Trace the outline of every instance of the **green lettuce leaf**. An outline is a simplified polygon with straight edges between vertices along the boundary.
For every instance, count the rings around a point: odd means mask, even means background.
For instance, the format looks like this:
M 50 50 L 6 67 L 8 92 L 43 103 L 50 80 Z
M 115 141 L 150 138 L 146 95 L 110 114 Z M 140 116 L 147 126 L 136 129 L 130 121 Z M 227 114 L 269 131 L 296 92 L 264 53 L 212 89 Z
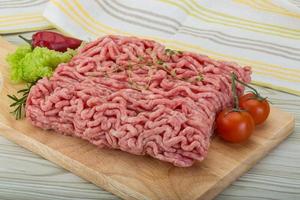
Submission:
M 31 52 L 32 52 L 32 48 L 28 45 L 24 45 L 26 46 L 20 46 L 13 54 L 9 54 L 6 58 L 6 60 L 10 66 L 10 77 L 13 82 L 17 83 L 22 81 L 22 65 L 21 67 L 20 62 L 25 56 L 25 55 Z
M 54 69 L 59 65 L 57 64 L 68 62 L 76 53 L 76 51 L 71 49 L 63 53 L 52 50 L 42 47 L 37 47 L 32 50 L 30 46 L 22 46 L 17 49 L 16 52 L 7 56 L 7 61 L 10 65 L 10 72 L 12 81 L 17 83 L 23 81 L 29 82 L 33 82 L 43 77 L 48 77 L 52 76 Z

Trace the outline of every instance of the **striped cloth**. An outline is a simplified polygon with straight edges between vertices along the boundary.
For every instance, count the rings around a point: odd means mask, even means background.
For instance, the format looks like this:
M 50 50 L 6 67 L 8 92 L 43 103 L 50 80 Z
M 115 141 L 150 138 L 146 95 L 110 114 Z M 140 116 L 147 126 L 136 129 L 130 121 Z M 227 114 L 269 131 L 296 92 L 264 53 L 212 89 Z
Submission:
M 193 51 L 208 55 L 218 59 L 235 61 L 242 65 L 253 66 L 253 83 L 300 95 L 300 13 L 291 13 L 288 8 L 278 6 L 278 1 L 262 0 L 162 0 L 85 0 L 51 0 L 45 10 L 44 15 L 55 27 L 66 33 L 85 40 L 90 40 L 103 35 L 109 34 L 132 35 L 153 39 L 163 43 L 170 48 Z
M 45 29 L 53 27 L 51 25 L 42 15 L 44 9 L 48 0 L 0 0 L 0 34 L 12 33 L 29 31 Z
M 276 4 L 292 12 L 296 12 L 296 13 L 300 14 L 300 0 L 289 0 L 285 1 L 281 0 L 274 0 Z
M 11 21 L 0 19 L 7 26 L 3 25 L 1 31 L 12 32 L 27 28 L 44 28 L 48 26 L 47 20 L 55 27 L 67 34 L 86 40 L 91 40 L 106 34 L 133 35 L 157 40 L 170 48 L 193 51 L 208 55 L 217 59 L 235 61 L 242 65 L 252 66 L 254 72 L 253 77 L 253 83 L 300 95 L 300 13 L 299 0 L 174 0 L 64 0 L 50 0 L 43 14 L 47 22 L 39 14 L 47 0 L 21 0 L 17 1 L 1 0 L 0 8 L 7 6 L 0 15 L 8 15 L 16 12 L 16 8 L 22 3 L 22 11 L 13 16 L 7 16 Z M 29 14 L 33 15 L 27 19 L 17 15 Z M 14 29 L 8 25 L 16 22 Z

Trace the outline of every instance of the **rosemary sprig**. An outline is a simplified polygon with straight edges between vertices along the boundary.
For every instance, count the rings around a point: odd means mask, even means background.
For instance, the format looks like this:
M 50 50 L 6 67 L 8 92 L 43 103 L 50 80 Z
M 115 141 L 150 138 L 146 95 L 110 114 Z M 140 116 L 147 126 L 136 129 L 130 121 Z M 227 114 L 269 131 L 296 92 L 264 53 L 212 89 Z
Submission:
M 169 49 L 167 49 L 169 48 L 165 49 L 165 53 L 170 56 L 171 56 L 175 54 L 180 54 L 180 56 L 183 52 L 182 51 Z
M 19 98 L 15 95 L 6 95 L 14 102 L 9 106 L 14 108 L 14 110 L 9 113 L 11 113 L 15 116 L 16 120 L 22 119 L 25 116 L 24 113 L 25 106 L 28 95 L 32 86 L 35 85 L 36 82 L 31 83 L 27 84 L 26 88 L 22 89 L 18 91 L 17 90 L 17 94 L 22 94 L 20 98 Z

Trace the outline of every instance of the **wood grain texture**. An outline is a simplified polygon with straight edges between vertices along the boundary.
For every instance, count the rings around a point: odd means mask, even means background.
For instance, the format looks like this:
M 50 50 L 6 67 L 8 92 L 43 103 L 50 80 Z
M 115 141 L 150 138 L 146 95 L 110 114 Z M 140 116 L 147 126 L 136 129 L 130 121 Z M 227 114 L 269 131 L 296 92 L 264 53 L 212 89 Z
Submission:
M 250 179 L 250 184 L 242 178 L 241 181 L 238 181 L 234 183 L 232 187 L 231 187 L 218 197 L 218 199 L 232 199 L 236 198 L 237 199 L 241 199 L 244 195 L 244 199 L 251 199 L 257 197 L 263 197 L 267 199 L 269 198 L 272 199 L 282 199 L 279 197 L 291 198 L 289 199 L 295 198 L 300 194 L 296 192 L 298 187 L 299 190 L 299 175 L 298 173 L 297 175 L 297 170 L 291 171 L 291 168 L 297 166 L 297 159 L 294 159 L 295 162 L 293 166 L 285 166 L 284 170 L 283 171 L 279 171 L 276 166 L 276 162 L 272 165 L 276 167 L 271 169 L 270 171 L 268 167 L 262 168 L 257 172 L 263 172 L 261 173 L 251 174 L 252 170 L 247 180 Z M 281 158 L 279 155 L 279 159 L 275 159 L 278 163 L 283 162 L 288 158 L 298 158 L 298 162 L 299 160 L 299 153 L 296 151 L 292 151 L 296 149 L 297 143 L 295 143 L 295 145 L 291 147 L 291 145 L 288 145 L 289 149 L 288 157 L 287 158 L 286 153 L 282 153 Z M 37 199 L 41 198 L 39 192 L 34 193 L 32 188 L 30 194 L 30 188 L 26 190 L 24 190 L 26 195 L 24 196 L 28 196 L 32 198 L 29 199 Z M 289 187 L 291 186 L 287 184 L 290 182 L 285 180 L 291 180 L 287 178 L 291 178 L 293 177 L 295 181 L 295 183 L 298 183 L 293 187 Z M 31 160 L 42 160 L 38 158 L 30 156 L 24 156 L 25 158 L 30 157 L 27 161 L 29 163 L 37 163 L 35 162 L 31 162 Z M 66 187 L 58 191 L 62 191 L 67 190 L 69 184 L 70 184 L 70 188 L 72 188 L 72 181 L 67 181 L 66 186 Z M 111 196 L 106 197 L 104 194 L 100 193 L 98 200 L 99 199 L 107 199 L 111 197 Z M 82 191 L 85 192 L 87 196 L 81 198 L 88 199 L 92 199 L 95 197 L 89 196 L 88 197 L 89 191 Z M 274 191 L 274 185 L 277 186 L 278 191 L 278 195 L 271 195 L 273 194 L 277 194 L 272 192 L 272 188 Z M 61 197 L 58 193 L 54 193 L 55 189 L 54 187 L 51 194 L 55 197 Z M 253 187 L 255 189 L 251 190 L 251 180 L 256 184 L 258 185 L 257 187 Z M 276 174 L 278 178 L 276 178 L 272 177 L 272 169 L 277 170 L 275 174 Z M 279 97 L 278 95 L 279 101 L 281 97 L 291 96 L 291 102 L 293 102 L 293 100 L 294 96 L 290 95 L 283 95 L 284 96 Z M 19 170 L 11 170 L 15 172 L 25 170 L 21 166 L 17 168 Z M 267 93 L 271 93 L 270 94 L 274 93 L 276 94 L 279 92 L 274 92 L 271 90 L 263 90 Z M 12 156 L 11 160 L 16 162 L 13 156 L 14 154 L 9 152 L 8 154 L 3 153 L 6 155 L 12 155 Z M 4 186 L 4 191 L 7 191 L 12 190 L 11 187 L 5 187 Z M 28 176 L 26 180 L 24 182 L 25 184 L 29 182 L 31 176 Z M 2 189 L 1 185 L 1 178 L 0 181 L 0 197 L 2 197 L 1 194 Z M 47 163 L 52 167 L 48 167 L 52 169 L 54 165 L 49 164 L 48 162 L 43 160 L 43 162 Z M 95 191 L 99 192 L 101 190 L 95 189 L 97 188 L 92 188 L 91 191 Z M 36 186 L 40 184 L 38 184 L 38 180 L 34 180 L 31 182 L 36 183 Z M 18 160 L 24 160 L 22 159 L 23 157 L 21 153 Z M 47 185 L 48 181 L 43 181 L 41 182 L 45 184 L 43 186 Z M 246 193 L 240 192 L 244 190 L 245 190 L 245 186 L 247 186 Z M 40 165 L 42 165 L 38 163 L 36 169 L 40 169 Z M 2 164 L 2 154 L 0 154 L 0 161 Z M 15 173 L 11 172 L 12 175 L 12 173 L 16 176 L 18 176 L 18 173 Z M 20 182 L 16 181 L 12 183 L 18 184 Z M 230 191 L 233 187 L 237 189 L 232 191 Z M 282 192 L 285 188 L 288 192 Z M 62 199 L 66 199 L 70 197 L 66 196 Z M 294 176 L 288 176 L 289 174 L 287 173 L 290 173 Z M 3 196 L 3 198 L 10 198 L 7 196 Z M 253 169 L 255 170 L 258 167 L 261 165 L 259 165 Z M 44 195 L 45 199 L 46 198 L 50 196 Z M 298 136 L 295 137 L 297 138 L 299 143 L 299 136 L 297 137 Z M 76 198 L 76 194 L 72 195 L 72 196 Z M 14 146 L 16 145 L 12 145 L 10 145 L 15 147 L 13 148 L 19 148 Z M 71 174 L 65 172 L 65 174 L 69 174 L 71 177 Z M 12 181 L 13 181 L 13 177 L 12 179 L 6 178 Z M 0 172 L 0 176 L 2 177 L 1 170 Z M 280 103 L 276 102 L 278 103 L 276 104 L 280 106 Z M 270 161 L 274 162 L 274 158 Z M 254 193 L 250 192 L 252 191 L 257 191 Z M 58 180 L 65 180 L 62 178 Z M 9 169 L 9 167 L 8 167 L 4 169 Z M 83 180 L 82 183 L 86 183 Z M 260 190 L 260 193 L 256 192 Z M 268 157 L 272 156 L 273 152 L 272 154 Z M 268 175 L 263 175 L 266 173 Z M 60 183 L 59 185 L 58 183 L 58 189 L 59 187 Z M 22 194 L 22 188 L 21 190 L 20 194 L 21 192 Z M 268 192 L 263 192 L 265 191 L 270 191 Z M 29 194 L 28 194 L 25 192 L 29 192 Z M 273 101 L 273 98 L 270 99 Z M 25 164 L 27 162 L 25 161 L 24 161 Z M 265 183 L 269 183 L 270 184 L 265 184 Z M 289 194 L 290 195 L 285 195 L 285 194 Z M 276 97 L 274 100 L 276 101 Z M 2 143 L 0 143 L 1 147 Z M 40 182 L 42 178 L 40 178 Z M 91 187 L 93 186 L 89 184 Z M 7 188 L 7 190 L 5 190 L 5 188 Z M 281 194 L 280 196 L 279 194 L 280 192 Z M 282 107 L 286 108 L 285 106 Z M 30 155 L 32 154 L 27 153 Z M 283 177 L 279 176 L 282 175 Z M 57 182 L 61 183 L 60 181 Z M 265 165 L 268 166 L 268 164 Z M 33 177 L 35 177 L 34 174 Z M 72 177 L 74 177 L 73 174 Z M 30 196 L 31 193 L 32 196 Z M 3 148 L 6 149 L 8 148 Z M 159 162 L 158 165 L 159 167 Z M 247 179 L 247 174 L 246 177 Z M 245 183 L 247 184 L 242 184 Z M 263 186 L 266 185 L 265 187 Z M 289 190 L 286 189 L 288 188 Z

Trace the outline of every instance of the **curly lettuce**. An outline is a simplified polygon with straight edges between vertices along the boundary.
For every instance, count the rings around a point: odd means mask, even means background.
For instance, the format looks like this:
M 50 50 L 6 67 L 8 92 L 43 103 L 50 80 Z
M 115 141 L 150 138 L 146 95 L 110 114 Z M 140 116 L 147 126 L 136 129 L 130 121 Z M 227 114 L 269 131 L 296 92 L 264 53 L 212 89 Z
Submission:
M 76 51 L 71 49 L 63 53 L 52 50 L 42 47 L 37 47 L 33 49 L 28 45 L 26 46 L 22 46 L 17 49 L 14 53 L 8 55 L 6 59 L 10 66 L 10 78 L 14 83 L 18 83 L 23 81 L 28 82 L 34 82 L 40 78 L 44 77 L 48 77 L 52 76 L 53 72 L 58 65 L 58 64 L 68 62 L 76 53 Z

